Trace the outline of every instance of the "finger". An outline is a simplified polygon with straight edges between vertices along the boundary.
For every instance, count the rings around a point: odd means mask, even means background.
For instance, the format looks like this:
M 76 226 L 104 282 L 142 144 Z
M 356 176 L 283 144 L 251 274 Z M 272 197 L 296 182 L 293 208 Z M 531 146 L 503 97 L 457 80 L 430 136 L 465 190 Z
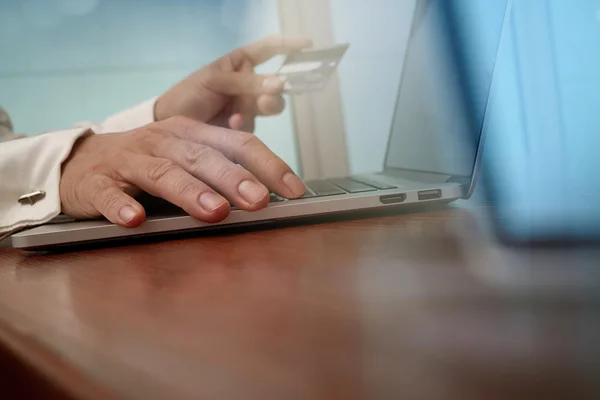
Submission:
M 256 99 L 256 108 L 258 115 L 267 116 L 272 116 L 281 114 L 285 108 L 285 100 L 282 96 L 262 95 Z
M 304 195 L 306 188 L 302 182 L 285 162 L 278 157 L 254 135 L 248 133 L 230 130 L 199 123 L 195 121 L 183 118 L 176 118 L 166 121 L 164 127 L 180 138 L 208 146 L 220 152 L 231 161 L 244 167 L 271 190 L 280 195 L 287 198 L 297 198 Z
M 201 221 L 210 222 L 218 222 L 226 218 L 230 210 L 230 204 L 206 184 L 198 180 L 172 161 L 149 156 L 131 155 L 119 173 L 127 181 L 150 194 L 164 199 L 186 211 L 191 216 Z
M 233 130 L 244 131 L 244 124 L 245 124 L 243 115 L 238 113 L 231 116 L 228 123 L 229 128 Z
M 246 58 L 250 60 L 255 67 L 265 62 L 278 55 L 287 55 L 299 51 L 303 49 L 312 47 L 312 41 L 310 38 L 302 36 L 290 36 L 274 35 L 248 45 L 239 50 L 244 54 Z
M 228 125 L 224 127 L 232 130 L 250 133 L 254 133 L 255 127 L 255 116 L 253 115 L 249 116 L 245 116 L 241 114 L 235 114 L 230 117 Z
M 231 116 L 229 126 L 231 129 L 250 133 L 253 133 L 255 129 L 256 107 L 256 102 L 255 97 L 247 96 L 241 96 L 236 102 L 235 107 L 236 113 Z
M 96 210 L 106 217 L 111 222 L 118 225 L 129 228 L 133 228 L 142 224 L 146 217 L 144 208 L 140 204 L 121 189 L 116 182 L 109 178 L 104 176 L 94 178 L 87 183 L 91 185 L 91 189 L 87 192 L 91 194 L 89 200 Z
M 264 94 L 277 94 L 282 93 L 285 84 L 281 79 L 274 75 L 259 75 L 252 72 L 233 72 L 214 69 L 204 77 L 203 86 L 212 91 L 229 96 L 236 96 L 245 95 L 256 96 Z
M 184 170 L 220 193 L 237 206 L 248 211 L 253 211 L 261 209 L 267 206 L 269 202 L 269 191 L 260 181 L 247 170 L 233 163 L 218 151 L 208 146 L 189 141 L 167 136 L 158 144 L 153 152 L 153 156 L 171 160 L 181 166 Z
M 236 96 L 233 105 L 233 110 L 235 114 L 240 114 L 241 118 L 237 121 L 234 114 L 232 115 L 233 123 L 229 125 L 232 129 L 252 133 L 254 132 L 255 126 L 255 120 L 257 111 L 256 108 L 256 97 L 248 95 Z M 240 68 L 240 72 L 254 73 L 254 66 L 247 60 L 243 62 Z
M 211 126 L 212 125 L 228 129 L 230 126 L 229 122 L 233 113 L 234 115 L 233 108 L 233 102 L 229 102 L 225 107 L 225 108 L 221 110 L 217 116 L 208 122 Z
M 284 111 L 286 103 L 284 98 L 281 96 L 264 95 L 257 98 L 251 98 L 248 100 L 252 101 L 253 107 L 244 106 L 244 111 L 241 111 L 230 116 L 228 125 L 230 129 L 252 133 L 254 130 L 254 122 L 256 115 L 265 116 L 275 116 L 280 114 Z

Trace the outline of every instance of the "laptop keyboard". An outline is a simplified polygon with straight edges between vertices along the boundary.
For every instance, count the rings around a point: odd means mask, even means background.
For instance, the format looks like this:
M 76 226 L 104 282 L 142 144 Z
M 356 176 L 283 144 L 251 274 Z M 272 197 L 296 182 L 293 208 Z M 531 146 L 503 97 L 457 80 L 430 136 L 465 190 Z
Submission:
M 397 186 L 392 185 L 360 178 L 335 178 L 337 179 L 317 180 L 309 181 L 305 182 L 307 190 L 302 199 L 360 193 L 373 192 L 380 190 L 396 189 Z M 284 199 L 274 194 L 271 194 L 271 203 L 284 201 Z
M 335 179 L 329 181 L 338 187 L 343 190 L 349 193 L 358 193 L 369 192 L 379 190 L 372 186 L 367 185 L 363 183 L 354 181 L 347 179 Z
M 394 189 L 398 187 L 380 182 L 371 181 L 361 178 L 343 178 L 341 179 L 315 180 L 306 182 L 307 190 L 302 199 L 315 198 L 348 194 L 374 192 L 380 190 Z M 148 218 L 155 218 L 167 216 L 173 216 L 188 215 L 178 207 L 162 199 L 144 194 L 137 199 L 145 206 Z M 76 221 L 74 219 L 61 215 L 51 221 L 52 224 L 59 224 Z M 288 200 L 272 193 L 270 196 L 270 203 L 273 204 L 289 201 L 295 201 L 299 199 Z M 232 205 L 233 210 L 238 208 Z
M 301 199 L 307 199 L 341 195 L 374 192 L 381 190 L 395 189 L 397 186 L 387 184 L 379 182 L 367 180 L 362 178 L 339 178 L 335 179 L 314 180 L 305 182 L 307 189 L 305 194 Z M 139 199 L 145 207 L 148 215 L 174 215 L 185 214 L 180 208 L 169 203 L 164 200 L 149 195 Z M 289 199 L 285 199 L 271 192 L 270 197 L 270 203 L 275 204 L 290 201 L 296 201 L 300 199 Z M 232 205 L 232 210 L 239 209 Z
M 340 188 L 327 181 L 321 180 L 319 181 L 310 181 L 305 183 L 307 187 L 314 195 L 314 197 L 319 197 L 330 196 L 335 195 L 346 194 L 346 192 Z

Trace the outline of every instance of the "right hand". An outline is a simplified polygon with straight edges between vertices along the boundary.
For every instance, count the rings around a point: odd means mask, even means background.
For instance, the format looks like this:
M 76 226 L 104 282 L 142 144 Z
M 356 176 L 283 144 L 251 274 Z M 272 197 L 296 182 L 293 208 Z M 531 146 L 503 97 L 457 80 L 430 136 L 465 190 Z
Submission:
M 156 122 L 128 132 L 103 135 L 93 135 L 80 139 L 74 147 L 69 158 L 64 162 L 60 185 L 60 195 L 63 214 L 79 219 L 95 218 L 102 215 L 115 224 L 130 228 L 139 226 L 145 219 L 145 209 L 133 198 L 143 191 L 166 200 L 181 208 L 194 218 L 207 222 L 218 222 L 226 218 L 230 210 L 230 202 L 241 209 L 251 211 L 262 209 L 269 204 L 269 190 L 287 198 L 298 198 L 304 194 L 305 187 L 289 166 L 268 149 L 257 137 L 252 134 L 224 129 L 182 117 L 175 117 L 161 122 Z

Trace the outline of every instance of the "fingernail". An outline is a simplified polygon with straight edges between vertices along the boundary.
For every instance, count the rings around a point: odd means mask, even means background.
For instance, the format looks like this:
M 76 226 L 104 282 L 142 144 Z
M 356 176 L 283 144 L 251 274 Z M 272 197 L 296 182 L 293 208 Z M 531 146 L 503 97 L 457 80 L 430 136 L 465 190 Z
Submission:
M 200 204 L 203 209 L 208 212 L 211 213 L 215 211 L 221 207 L 226 203 L 226 200 L 214 193 L 210 192 L 206 192 L 200 196 L 199 201 Z
M 256 183 L 252 181 L 244 181 L 239 185 L 238 190 L 243 199 L 250 204 L 255 204 L 259 202 L 269 195 L 268 190 L 263 186 Z
M 267 77 L 263 82 L 263 87 L 268 90 L 273 91 L 282 90 L 284 85 L 283 81 L 277 77 Z
M 306 188 L 304 184 L 299 177 L 292 173 L 286 173 L 283 178 L 283 182 L 288 189 L 294 196 L 299 197 L 303 196 L 305 194 Z
M 129 223 L 135 219 L 137 215 L 136 211 L 133 207 L 129 206 L 123 206 L 119 211 L 118 215 L 121 220 L 125 223 Z

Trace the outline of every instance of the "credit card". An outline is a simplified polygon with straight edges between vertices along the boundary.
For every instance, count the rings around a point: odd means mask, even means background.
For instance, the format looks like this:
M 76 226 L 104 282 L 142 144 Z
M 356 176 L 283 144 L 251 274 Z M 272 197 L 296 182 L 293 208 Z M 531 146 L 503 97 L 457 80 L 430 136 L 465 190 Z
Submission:
M 349 44 L 342 44 L 331 47 L 319 49 L 308 49 L 289 55 L 278 72 L 278 76 L 285 82 L 284 92 L 291 94 L 298 94 L 322 91 L 327 85 L 349 47 Z

